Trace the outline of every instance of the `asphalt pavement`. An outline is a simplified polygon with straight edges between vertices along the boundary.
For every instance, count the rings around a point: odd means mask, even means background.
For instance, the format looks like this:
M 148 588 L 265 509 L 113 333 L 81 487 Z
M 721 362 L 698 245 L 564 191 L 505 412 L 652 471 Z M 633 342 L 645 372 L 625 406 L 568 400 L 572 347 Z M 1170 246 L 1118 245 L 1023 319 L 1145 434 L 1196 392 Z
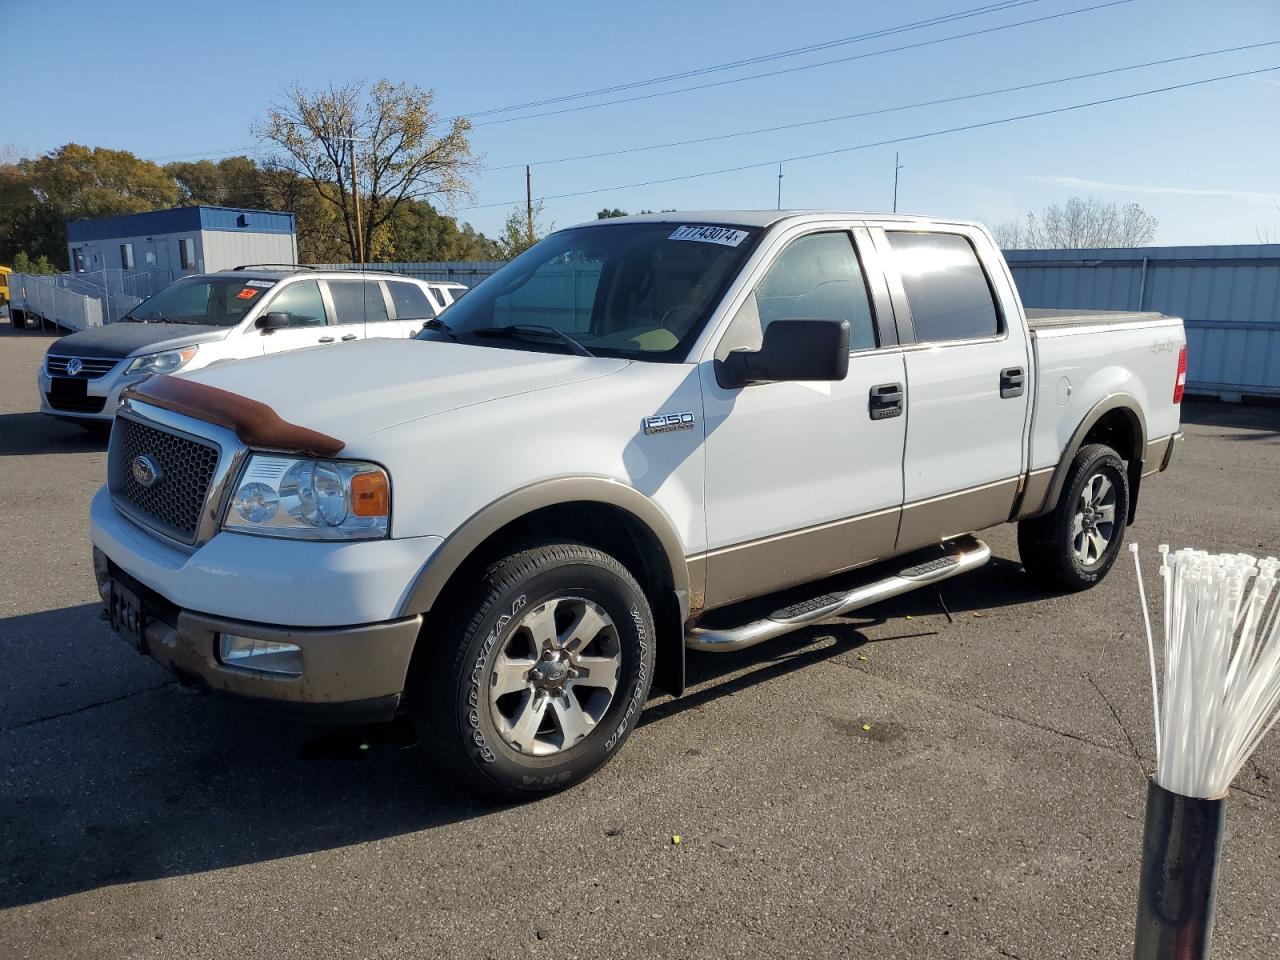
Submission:
M 318 730 L 186 691 L 112 635 L 100 619 L 91 570 L 86 505 L 104 476 L 105 441 L 36 413 L 35 370 L 51 337 L 0 328 L 0 958 L 300 957 L 619 958 L 627 957 L 1108 958 L 1131 956 L 1145 787 L 1154 752 L 1146 660 L 1133 568 L 1126 553 L 1103 585 L 1078 596 L 1043 595 L 1019 568 L 1012 527 L 986 533 L 996 558 L 984 569 L 941 586 L 951 620 L 927 590 L 736 655 L 690 654 L 691 690 L 683 699 L 655 698 L 620 756 L 587 784 L 541 801 L 507 807 L 475 802 L 441 780 L 427 750 L 398 727 Z M 1151 593 L 1158 544 L 1280 553 L 1280 409 L 1187 401 L 1183 410 L 1188 441 L 1174 470 L 1145 483 L 1132 539 L 1144 545 Z M 1236 784 L 1229 801 L 1214 956 L 1258 960 L 1280 956 L 1280 735 L 1273 734 Z

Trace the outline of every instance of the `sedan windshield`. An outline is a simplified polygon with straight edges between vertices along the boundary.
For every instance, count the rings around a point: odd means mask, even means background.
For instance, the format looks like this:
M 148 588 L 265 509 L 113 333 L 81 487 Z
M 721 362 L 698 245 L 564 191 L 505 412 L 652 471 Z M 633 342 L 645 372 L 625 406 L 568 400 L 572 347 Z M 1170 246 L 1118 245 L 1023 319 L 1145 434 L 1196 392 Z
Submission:
M 487 278 L 420 334 L 421 339 L 447 339 L 490 346 L 664 361 L 681 361 L 713 308 L 755 244 L 758 232 L 747 228 L 658 222 L 613 224 L 575 228 L 552 234 Z
M 195 276 L 180 279 L 138 305 L 124 319 L 133 321 L 202 324 L 221 326 L 234 326 L 242 320 L 245 314 L 277 281 L 266 279 Z

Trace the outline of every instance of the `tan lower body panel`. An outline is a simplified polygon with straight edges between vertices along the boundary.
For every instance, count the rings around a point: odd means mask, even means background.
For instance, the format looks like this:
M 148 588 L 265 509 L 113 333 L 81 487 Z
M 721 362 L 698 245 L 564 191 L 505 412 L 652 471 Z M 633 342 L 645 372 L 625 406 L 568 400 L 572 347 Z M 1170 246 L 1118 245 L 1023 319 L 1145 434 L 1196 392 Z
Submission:
M 1018 478 L 1015 477 L 943 496 L 904 505 L 895 552 L 902 553 L 956 536 L 980 530 L 1008 521 L 1018 489 Z
M 153 619 L 147 629 L 148 653 L 169 670 L 200 678 L 213 690 L 248 697 L 297 703 L 335 703 L 368 700 L 402 693 L 409 663 L 422 622 L 420 615 L 384 623 L 352 627 L 292 629 L 233 621 L 184 611 L 179 613 L 175 627 Z M 302 676 L 280 676 L 226 666 L 214 656 L 216 634 L 233 633 L 265 640 L 293 643 L 301 647 L 304 666 Z
M 707 610 L 743 599 L 759 596 L 864 565 L 893 554 L 900 510 L 891 509 L 842 520 L 711 551 L 705 557 L 706 592 L 704 606 Z M 690 560 L 691 572 L 699 560 Z
M 1050 490 L 1054 473 L 1056 468 L 1051 466 L 1031 471 L 1027 476 L 1022 497 L 1018 509 L 1018 519 L 1034 516 L 1042 512 L 1044 508 L 1044 502 Z
M 1169 434 L 1147 442 L 1144 453 L 1142 475 L 1144 477 L 1152 475 L 1164 469 L 1166 457 L 1171 441 Z

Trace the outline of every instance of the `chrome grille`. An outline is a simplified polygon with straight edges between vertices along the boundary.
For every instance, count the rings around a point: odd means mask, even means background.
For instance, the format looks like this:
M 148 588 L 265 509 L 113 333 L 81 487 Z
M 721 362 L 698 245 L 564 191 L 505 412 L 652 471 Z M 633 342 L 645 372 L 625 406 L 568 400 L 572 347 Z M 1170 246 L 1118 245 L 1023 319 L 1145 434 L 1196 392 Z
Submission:
M 63 356 L 48 355 L 46 359 L 46 372 L 51 376 L 68 376 L 83 379 L 97 379 L 107 374 L 120 363 L 119 359 Z M 67 368 L 75 360 L 80 366 L 74 374 Z
M 140 521 L 175 539 L 190 544 L 195 542 L 202 514 L 217 472 L 220 456 L 219 447 L 214 443 L 156 428 L 125 416 L 117 415 L 113 429 L 108 460 L 108 487 L 117 504 Z M 152 484 L 144 486 L 133 468 L 141 457 L 155 468 Z M 144 480 L 148 471 L 142 470 Z

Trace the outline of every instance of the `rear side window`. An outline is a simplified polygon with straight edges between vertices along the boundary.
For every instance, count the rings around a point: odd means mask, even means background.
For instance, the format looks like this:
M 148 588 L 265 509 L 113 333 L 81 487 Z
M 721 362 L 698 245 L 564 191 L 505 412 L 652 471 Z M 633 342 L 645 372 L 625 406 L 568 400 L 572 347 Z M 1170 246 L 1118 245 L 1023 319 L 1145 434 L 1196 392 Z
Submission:
M 849 321 L 851 350 L 871 349 L 877 345 L 867 287 L 849 235 L 843 232 L 809 234 L 792 242 L 771 266 L 755 290 L 755 307 L 758 312 L 761 333 L 770 323 L 797 319 Z
M 389 319 L 380 286 L 376 281 L 344 280 L 332 280 L 328 283 L 336 314 L 335 322 L 341 324 L 385 321 Z
M 435 316 L 436 312 L 424 290 L 416 284 L 400 281 L 387 281 L 387 287 L 390 293 L 397 319 L 429 319 Z
M 968 239 L 958 234 L 930 233 L 888 232 L 887 237 L 894 252 L 910 308 L 917 342 L 934 342 L 993 337 L 1000 333 L 1000 321 L 989 284 L 975 252 Z

